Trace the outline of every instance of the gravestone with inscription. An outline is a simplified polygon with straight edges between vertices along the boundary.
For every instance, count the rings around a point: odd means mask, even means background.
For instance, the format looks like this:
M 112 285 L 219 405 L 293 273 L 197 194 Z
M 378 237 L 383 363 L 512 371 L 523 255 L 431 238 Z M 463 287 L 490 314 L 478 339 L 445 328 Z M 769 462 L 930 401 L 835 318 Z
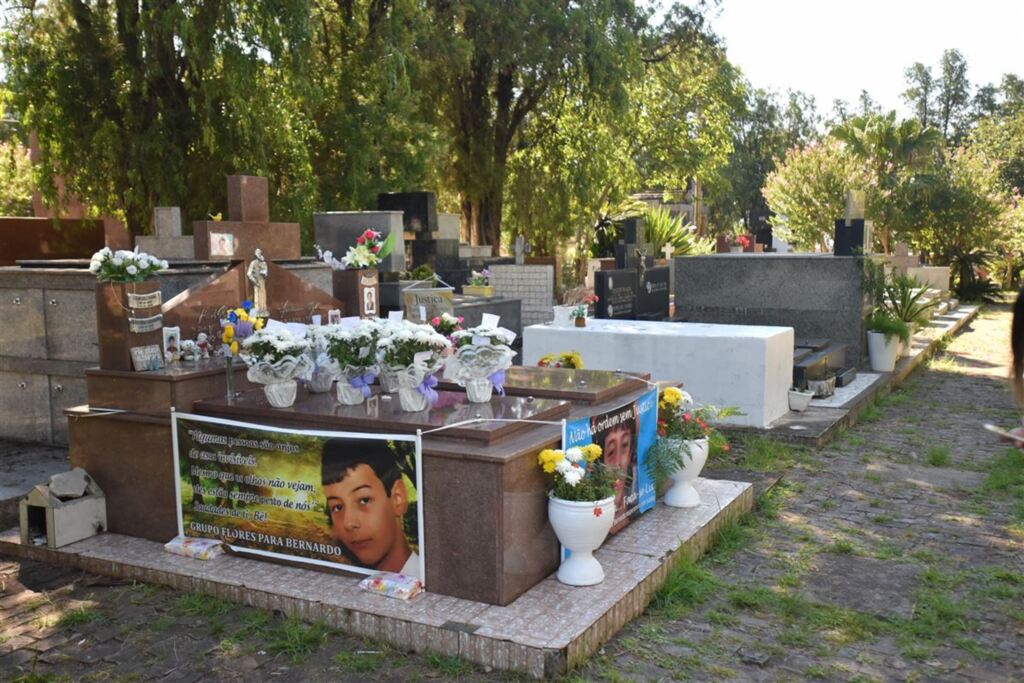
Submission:
M 595 308 L 595 317 L 600 318 L 623 319 L 635 319 L 637 314 L 638 280 L 636 270 L 611 270 L 594 272 L 595 286 L 595 293 L 598 298 Z
M 663 320 L 669 316 L 670 267 L 665 266 L 645 269 L 639 276 L 639 287 L 637 292 L 636 319 L 653 320 Z

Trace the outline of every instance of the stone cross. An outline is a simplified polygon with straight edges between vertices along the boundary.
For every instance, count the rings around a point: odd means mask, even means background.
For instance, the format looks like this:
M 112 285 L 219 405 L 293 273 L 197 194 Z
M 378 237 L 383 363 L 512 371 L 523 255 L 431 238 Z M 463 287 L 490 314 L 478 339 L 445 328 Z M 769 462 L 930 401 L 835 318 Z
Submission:
M 918 259 L 910 254 L 908 244 L 901 242 L 894 246 L 893 254 L 888 259 L 893 270 L 901 274 L 906 274 L 908 268 L 918 265 Z
M 845 224 L 848 226 L 852 225 L 852 220 L 863 220 L 865 215 L 865 192 L 861 190 L 847 190 L 846 197 Z
M 159 258 L 171 260 L 188 260 L 194 257 L 193 240 L 192 236 L 182 236 L 181 212 L 179 207 L 154 207 L 153 214 L 154 236 L 141 236 L 137 238 L 136 243 L 140 250 Z
M 518 235 L 515 240 L 514 245 L 515 261 L 516 265 L 525 265 L 525 255 L 530 253 L 531 249 L 530 245 L 526 243 L 525 239 L 522 235 Z
M 300 231 L 298 223 L 278 223 L 270 221 L 269 210 L 268 181 L 265 177 L 235 175 L 227 177 L 227 219 L 220 221 L 194 221 L 194 250 L 196 261 L 244 261 L 247 267 L 257 247 L 261 249 L 264 257 L 269 260 L 297 259 L 301 257 Z
M 665 259 L 671 261 L 672 255 L 675 249 L 671 243 L 667 243 L 663 246 L 662 250 L 665 256 Z

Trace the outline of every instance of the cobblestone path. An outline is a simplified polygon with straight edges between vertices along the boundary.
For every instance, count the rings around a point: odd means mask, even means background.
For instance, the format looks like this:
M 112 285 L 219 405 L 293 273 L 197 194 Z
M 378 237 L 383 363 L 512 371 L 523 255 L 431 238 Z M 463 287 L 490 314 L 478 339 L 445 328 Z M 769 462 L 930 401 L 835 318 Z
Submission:
M 989 309 L 896 392 L 868 410 L 859 424 L 817 454 L 757 440 L 738 445 L 728 466 L 782 475 L 779 484 L 760 498 L 756 513 L 722 532 L 713 551 L 700 562 L 679 567 L 644 616 L 633 622 L 569 680 L 717 680 L 980 681 L 1024 680 L 1024 457 L 982 430 L 984 421 L 1011 427 L 1017 418 L 1007 386 L 1009 314 L 1005 308 Z M 32 563 L 0 560 L 0 678 L 29 681 L 72 680 L 508 680 L 516 677 L 479 670 L 456 658 L 407 655 L 258 610 L 142 584 L 123 584 Z

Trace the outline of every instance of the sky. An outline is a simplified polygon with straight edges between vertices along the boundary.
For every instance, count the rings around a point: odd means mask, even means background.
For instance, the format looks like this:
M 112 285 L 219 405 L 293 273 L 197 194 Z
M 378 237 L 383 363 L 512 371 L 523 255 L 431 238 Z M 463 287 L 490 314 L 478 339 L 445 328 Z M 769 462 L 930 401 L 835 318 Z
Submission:
M 819 114 L 832 112 L 832 100 L 839 98 L 855 104 L 863 88 L 885 109 L 895 109 L 905 115 L 911 113 L 899 95 L 906 89 L 904 70 L 918 60 L 932 68 L 933 76 L 939 73 L 938 64 L 944 50 L 956 48 L 965 56 L 972 88 L 992 82 L 997 84 L 1005 72 L 1024 74 L 1024 0 L 975 0 L 956 2 L 944 0 L 722 0 L 718 16 L 711 21 L 713 29 L 725 40 L 729 60 L 739 66 L 753 86 L 783 92 L 788 89 L 801 90 L 815 97 Z

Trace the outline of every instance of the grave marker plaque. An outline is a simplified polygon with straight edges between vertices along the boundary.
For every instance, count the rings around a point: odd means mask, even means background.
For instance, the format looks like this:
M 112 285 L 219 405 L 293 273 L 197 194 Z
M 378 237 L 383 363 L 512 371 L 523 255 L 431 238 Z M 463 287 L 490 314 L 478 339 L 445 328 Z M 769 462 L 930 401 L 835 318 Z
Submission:
M 633 270 L 613 270 L 595 272 L 595 293 L 599 299 L 595 306 L 595 317 L 600 318 L 623 319 L 635 319 L 637 312 L 637 272 Z
M 637 317 L 643 319 L 661 320 L 669 316 L 669 302 L 670 268 L 666 266 L 662 267 L 648 268 L 641 276 L 637 299 Z

